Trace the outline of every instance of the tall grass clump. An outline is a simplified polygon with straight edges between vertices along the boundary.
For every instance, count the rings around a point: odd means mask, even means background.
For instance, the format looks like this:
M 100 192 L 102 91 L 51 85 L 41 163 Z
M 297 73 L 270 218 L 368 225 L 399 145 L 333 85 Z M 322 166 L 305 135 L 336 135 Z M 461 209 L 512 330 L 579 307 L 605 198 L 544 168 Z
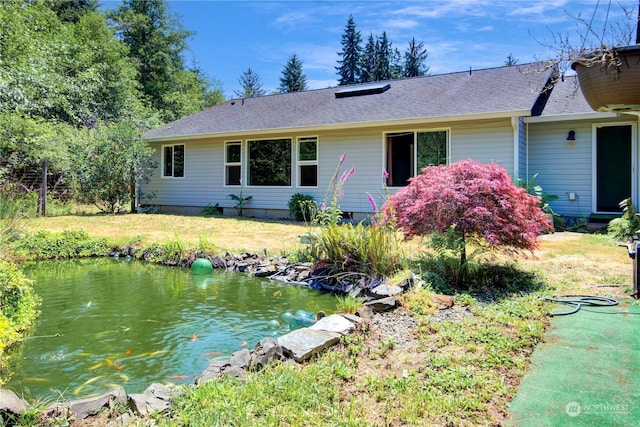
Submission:
M 19 237 L 22 230 L 22 222 L 21 222 L 23 215 L 18 203 L 10 199 L 7 195 L 0 193 L 0 255 L 2 255 L 7 244 L 15 240 Z
M 374 225 L 370 226 L 362 223 L 355 225 L 348 223 L 342 225 L 330 224 L 322 228 L 318 236 L 319 259 L 341 271 L 351 271 L 373 276 L 389 276 L 402 269 L 404 264 L 404 255 L 399 237 L 393 229 Z

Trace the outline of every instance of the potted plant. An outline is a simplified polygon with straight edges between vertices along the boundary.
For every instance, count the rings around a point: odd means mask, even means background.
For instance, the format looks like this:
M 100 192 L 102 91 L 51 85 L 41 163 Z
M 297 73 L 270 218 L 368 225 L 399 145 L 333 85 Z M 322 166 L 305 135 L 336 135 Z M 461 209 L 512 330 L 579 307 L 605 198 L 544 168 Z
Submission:
M 576 18 L 584 29 L 578 32 L 580 48 L 571 43 L 575 40 L 568 35 L 554 35 L 551 47 L 557 54 L 556 58 L 550 61 L 550 65 L 559 67 L 562 74 L 568 64 L 577 74 L 578 83 L 587 102 L 595 111 L 640 111 L 640 0 L 637 12 L 622 5 L 621 6 L 625 19 L 617 22 L 605 21 L 604 28 L 598 30 L 592 26 L 593 17 L 589 21 L 580 17 Z M 635 35 L 635 44 L 632 43 Z

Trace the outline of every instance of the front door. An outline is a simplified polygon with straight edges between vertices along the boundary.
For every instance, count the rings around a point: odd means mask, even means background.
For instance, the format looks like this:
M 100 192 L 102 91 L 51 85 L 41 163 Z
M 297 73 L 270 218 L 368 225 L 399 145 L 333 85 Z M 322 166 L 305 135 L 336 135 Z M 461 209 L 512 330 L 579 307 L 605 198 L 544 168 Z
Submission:
M 620 212 L 619 203 L 624 199 L 632 197 L 632 125 L 623 126 L 609 126 L 597 128 L 596 153 L 596 203 L 598 212 Z

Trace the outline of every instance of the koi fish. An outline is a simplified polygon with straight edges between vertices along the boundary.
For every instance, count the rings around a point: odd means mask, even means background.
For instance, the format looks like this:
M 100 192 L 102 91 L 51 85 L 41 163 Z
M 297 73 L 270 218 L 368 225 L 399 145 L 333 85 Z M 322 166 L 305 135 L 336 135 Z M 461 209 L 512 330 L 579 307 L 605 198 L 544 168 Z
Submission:
M 211 351 L 213 352 L 206 353 L 201 355 L 201 357 L 209 357 L 221 354 L 223 352 L 219 351 Z
M 45 378 L 33 377 L 29 377 L 31 378 L 26 378 L 22 381 L 31 382 L 49 382 L 49 380 Z
M 127 354 L 127 356 L 132 354 L 132 350 L 131 349 L 127 349 L 125 353 L 126 356 Z
M 77 396 L 82 393 L 82 392 L 86 387 L 86 385 L 82 385 L 74 389 L 73 394 Z
M 128 382 L 129 381 L 129 377 L 123 373 L 120 373 L 118 374 L 120 378 L 122 378 L 124 382 Z
M 114 368 L 118 370 L 123 370 L 123 367 L 117 363 L 114 363 Z
M 84 386 L 88 385 L 98 380 L 99 379 L 103 378 L 103 375 L 102 375 L 91 378 L 83 383 Z
M 180 374 L 182 375 L 177 375 L 169 377 L 168 378 L 168 379 L 173 380 L 177 380 L 181 379 L 192 378 L 192 376 L 188 375 Z
M 198 337 L 195 333 L 193 336 L 192 334 L 191 341 L 192 342 L 193 342 L 197 340 L 198 338 Z
M 247 341 L 243 341 L 240 345 L 242 347 L 246 346 L 247 345 Z
M 104 359 L 107 365 L 108 366 L 112 366 L 114 362 L 111 360 L 107 358 Z
M 92 301 L 90 301 L 86 304 L 86 308 L 90 308 L 91 304 L 92 306 Z
M 99 368 L 103 366 L 103 362 L 100 362 L 94 365 L 87 369 L 90 370 L 94 370 Z

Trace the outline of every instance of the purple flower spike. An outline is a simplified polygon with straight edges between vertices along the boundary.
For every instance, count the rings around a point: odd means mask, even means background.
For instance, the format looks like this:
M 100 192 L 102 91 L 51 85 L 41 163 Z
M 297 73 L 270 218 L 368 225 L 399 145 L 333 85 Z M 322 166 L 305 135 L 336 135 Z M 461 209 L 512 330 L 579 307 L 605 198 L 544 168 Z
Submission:
M 385 179 L 389 178 L 389 172 L 386 170 L 384 170 L 383 173 L 383 178 Z
M 340 166 L 342 166 L 344 163 L 346 159 L 346 153 L 344 153 L 340 156 L 339 165 Z
M 377 206 L 374 199 L 373 198 L 368 192 L 367 194 L 368 200 L 371 206 L 374 213 L 378 212 L 377 211 Z

